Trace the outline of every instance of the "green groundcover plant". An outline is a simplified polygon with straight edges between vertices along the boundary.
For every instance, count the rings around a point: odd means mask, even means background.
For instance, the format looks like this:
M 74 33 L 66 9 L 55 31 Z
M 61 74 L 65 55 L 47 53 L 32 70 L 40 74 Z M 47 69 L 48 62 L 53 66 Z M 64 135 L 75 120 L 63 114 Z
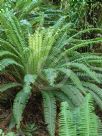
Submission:
M 92 101 L 91 95 L 87 94 L 83 103 L 80 107 L 75 109 L 72 112 L 70 109 L 70 107 L 69 107 L 67 102 L 62 102 L 61 105 L 61 109 L 59 119 L 59 136 L 89 136 L 87 135 L 92 136 L 101 136 L 102 134 L 101 129 L 102 131 L 102 124 L 100 123 L 100 119 L 95 115 L 94 110 L 93 99 Z
M 71 110 L 70 105 L 69 107 L 68 102 L 62 102 L 61 104 L 59 118 L 59 136 L 86 136 L 90 135 L 95 136 L 101 136 L 102 134 L 102 125 L 100 120 L 96 114 L 94 113 L 94 109 L 93 100 L 90 94 L 87 94 L 82 104 L 78 107 L 73 110 Z M 33 136 L 35 131 L 36 131 L 36 128 L 34 124 L 30 125 L 26 127 L 24 131 L 22 131 L 21 135 L 24 134 L 27 136 Z M 1 129 L 0 131 L 0 135 L 3 136 L 14 136 L 17 134 L 13 132 L 9 132 L 5 134 L 4 133 Z M 33 131 L 33 135 L 32 133 Z
M 12 5 L 7 8 L 3 8 L 0 13 L 0 35 L 1 33 L 0 42 L 0 74 L 6 74 L 14 79 L 14 82 L 10 82 L 0 85 L 0 94 L 7 92 L 10 88 L 16 88 L 19 90 L 14 100 L 13 107 L 13 119 L 17 129 L 19 129 L 21 124 L 23 112 L 30 97 L 34 93 L 40 93 L 42 94 L 44 110 L 44 116 L 50 136 L 55 136 L 56 108 L 56 100 L 63 101 L 67 101 L 72 109 L 81 105 L 84 100 L 84 96 L 89 92 L 91 93 L 94 99 L 102 110 L 102 96 L 101 92 L 102 90 L 100 87 L 102 80 L 102 55 L 99 53 L 92 53 L 89 51 L 85 52 L 81 52 L 80 49 L 87 47 L 93 46 L 102 42 L 102 38 L 98 37 L 87 39 L 82 38 L 84 34 L 96 33 L 102 34 L 102 29 L 98 28 L 90 28 L 83 30 L 78 31 L 73 28 L 73 24 L 67 22 L 67 16 L 62 16 L 54 23 L 53 21 L 52 25 L 46 26 L 44 21 L 46 16 L 38 16 L 33 18 L 33 22 L 28 18 L 24 20 L 25 16 L 29 15 L 34 8 L 35 13 L 40 3 L 41 5 L 40 1 L 33 3 L 30 1 L 21 5 L 22 1 L 16 2 L 16 6 Z M 16 7 L 12 10 L 10 9 L 12 6 Z

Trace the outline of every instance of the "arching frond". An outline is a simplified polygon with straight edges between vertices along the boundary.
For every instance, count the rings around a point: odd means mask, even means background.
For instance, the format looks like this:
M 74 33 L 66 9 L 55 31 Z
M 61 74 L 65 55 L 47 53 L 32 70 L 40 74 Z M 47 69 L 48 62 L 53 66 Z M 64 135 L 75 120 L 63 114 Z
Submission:
M 95 114 L 92 112 L 94 112 L 94 108 L 91 95 L 88 94 L 85 99 L 85 101 L 82 105 L 80 109 L 80 115 L 81 115 L 79 120 L 80 120 L 79 126 L 80 124 L 79 128 L 80 132 L 80 136 L 81 135 L 89 136 L 88 135 L 98 136 L 98 129 L 97 118 Z
M 17 125 L 17 129 L 18 128 L 20 127 L 20 123 L 22 119 L 22 115 L 26 105 L 30 97 L 32 88 L 31 89 L 31 84 L 35 82 L 36 78 L 36 76 L 28 75 L 26 75 L 24 79 L 24 83 L 25 83 L 22 90 L 17 94 L 15 100 L 14 99 L 13 109 L 13 113 L 15 121 Z
M 60 117 L 59 121 L 60 119 L 59 135 L 64 136 L 69 136 L 67 135 L 72 136 L 70 135 L 75 136 L 86 136 L 90 135 L 97 136 L 100 134 L 101 134 L 101 125 L 100 125 L 98 117 L 95 115 L 94 110 L 93 102 L 92 98 L 90 94 L 87 94 L 81 106 L 77 108 L 75 108 L 72 112 L 70 109 L 67 102 L 63 102 L 61 105 Z
M 52 92 L 48 91 L 42 91 L 43 102 L 44 108 L 44 115 L 45 121 L 47 125 L 47 126 L 50 136 L 54 136 L 55 135 L 55 131 L 56 119 L 56 102 L 55 97 L 54 97 Z
M 61 87 L 61 91 L 67 96 L 70 101 L 71 102 L 72 102 L 74 106 L 80 106 L 82 103 L 84 99 L 84 97 L 81 93 L 79 89 L 78 90 L 75 86 L 69 85 L 65 85 Z
M 22 70 L 20 71 L 23 71 L 23 69 L 22 65 L 21 65 L 14 60 L 10 58 L 6 58 L 8 59 L 4 59 L 0 61 L 0 72 L 1 72 L 7 67 L 11 65 L 15 65 Z
M 61 105 L 61 109 L 59 117 L 60 118 L 59 121 L 59 136 L 76 136 L 76 133 L 75 124 L 73 123 L 73 119 L 72 114 L 69 107 L 67 102 L 62 102 Z
M 74 85 L 75 84 L 82 92 L 84 89 L 80 80 L 78 77 L 72 70 L 64 68 L 60 68 L 62 69 L 58 69 L 65 74 L 68 78 L 70 78 Z
M 9 89 L 14 88 L 22 85 L 18 83 L 13 82 L 15 83 L 11 83 L 1 84 L 0 87 L 0 93 L 7 91 Z

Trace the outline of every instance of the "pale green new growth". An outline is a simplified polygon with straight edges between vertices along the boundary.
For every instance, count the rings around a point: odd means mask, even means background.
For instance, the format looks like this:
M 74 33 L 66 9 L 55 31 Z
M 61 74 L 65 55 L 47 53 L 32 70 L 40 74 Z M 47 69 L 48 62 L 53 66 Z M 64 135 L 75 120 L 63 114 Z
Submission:
M 62 102 L 61 104 L 59 120 L 59 136 L 99 136 L 99 134 L 102 134 L 100 130 L 102 129 L 102 127 L 99 123 L 99 120 L 97 116 L 95 115 L 94 110 L 93 101 L 91 95 L 87 94 L 87 96 L 86 96 L 84 101 L 80 107 L 75 109 L 71 111 L 67 102 Z

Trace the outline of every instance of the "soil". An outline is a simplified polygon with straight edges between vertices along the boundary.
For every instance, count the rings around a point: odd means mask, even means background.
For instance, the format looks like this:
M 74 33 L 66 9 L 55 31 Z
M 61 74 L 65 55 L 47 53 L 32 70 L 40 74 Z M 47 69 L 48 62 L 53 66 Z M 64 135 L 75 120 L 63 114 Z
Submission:
M 40 93 L 38 96 L 38 93 L 35 97 L 33 94 L 29 101 L 24 112 L 23 118 L 24 117 L 22 122 L 21 123 L 21 128 L 24 129 L 22 128 L 26 126 L 26 124 L 31 123 L 29 124 L 35 123 L 37 127 L 36 135 L 35 133 L 34 136 L 49 136 L 46 127 L 47 129 L 47 125 L 44 122 L 43 114 L 43 110 L 42 99 Z M 12 113 L 11 107 L 9 107 L 5 106 L 9 103 L 5 103 L 5 104 L 2 105 L 1 103 L 0 108 L 0 129 L 2 129 L 6 132 L 8 130 L 8 126 L 11 119 Z M 5 107 L 8 109 L 3 108 Z M 24 135 L 19 135 L 22 136 Z

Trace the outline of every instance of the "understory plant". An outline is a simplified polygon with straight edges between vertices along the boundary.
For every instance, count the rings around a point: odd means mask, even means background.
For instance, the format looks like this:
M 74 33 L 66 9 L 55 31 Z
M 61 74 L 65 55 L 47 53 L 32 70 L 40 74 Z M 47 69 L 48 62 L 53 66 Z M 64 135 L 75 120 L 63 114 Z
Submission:
M 61 0 L 60 4 L 61 6 L 61 8 L 63 11 L 65 15 L 66 13 L 68 21 L 73 22 L 75 27 L 80 29 L 84 28 L 93 27 L 101 27 L 102 19 L 102 2 L 99 0 Z
M 13 132 L 9 132 L 6 134 L 4 133 L 2 129 L 0 129 L 0 136 L 15 136 L 15 133 Z
M 76 108 L 73 110 L 70 109 L 70 107 L 67 102 L 62 102 L 61 105 L 61 109 L 59 117 L 59 136 L 89 136 L 87 135 L 92 136 L 101 136 L 102 134 L 102 132 L 99 130 L 102 130 L 102 123 L 101 125 L 100 120 L 96 115 L 94 111 L 94 107 L 92 98 L 90 94 L 87 94 L 81 106 L 77 108 Z
M 0 131 L 0 136 L 18 136 L 16 135 L 20 136 L 18 135 L 24 136 L 22 135 L 27 136 L 34 136 L 36 132 L 37 128 L 35 124 L 36 123 L 28 123 L 25 127 L 20 129 L 18 132 L 14 132 L 10 131 L 11 132 L 4 132 L 1 128 Z
M 32 7 L 31 10 L 25 9 L 23 4 L 22 6 L 25 12 L 19 13 L 17 9 L 21 5 L 18 2 L 18 6 L 13 10 L 6 8 L 1 11 L 0 16 L 1 37 L 0 38 L 0 74 L 7 74 L 9 77 L 14 79 L 13 82 L 9 82 L 4 84 L 0 84 L 0 94 L 4 93 L 10 89 L 14 88 L 18 90 L 18 92 L 15 97 L 13 105 L 13 115 L 15 124 L 17 129 L 19 129 L 23 118 L 23 113 L 27 103 L 32 93 L 40 93 L 42 94 L 44 110 L 44 115 L 45 121 L 47 125 L 48 131 L 50 136 L 55 136 L 56 108 L 56 100 L 63 101 L 67 101 L 69 105 L 72 109 L 79 106 L 84 100 L 86 93 L 90 92 L 94 98 L 96 102 L 102 110 L 102 96 L 101 92 L 102 90 L 100 87 L 102 79 L 102 55 L 98 53 L 84 52 L 80 52 L 80 48 L 81 49 L 85 47 L 93 46 L 102 42 L 102 38 L 98 37 L 89 39 L 82 39 L 83 34 L 94 32 L 102 34 L 102 29 L 98 28 L 91 28 L 80 31 L 75 30 L 72 24 L 66 22 L 66 16 L 61 16 L 53 25 L 49 26 L 45 26 L 43 15 L 42 17 L 43 21 L 39 20 L 35 27 L 29 20 L 22 20 L 26 15 L 32 11 Z M 37 18 L 35 17 L 33 21 L 37 22 L 36 21 Z M 26 7 L 27 2 L 24 6 Z M 35 10 L 36 11 L 35 7 L 33 7 Z

